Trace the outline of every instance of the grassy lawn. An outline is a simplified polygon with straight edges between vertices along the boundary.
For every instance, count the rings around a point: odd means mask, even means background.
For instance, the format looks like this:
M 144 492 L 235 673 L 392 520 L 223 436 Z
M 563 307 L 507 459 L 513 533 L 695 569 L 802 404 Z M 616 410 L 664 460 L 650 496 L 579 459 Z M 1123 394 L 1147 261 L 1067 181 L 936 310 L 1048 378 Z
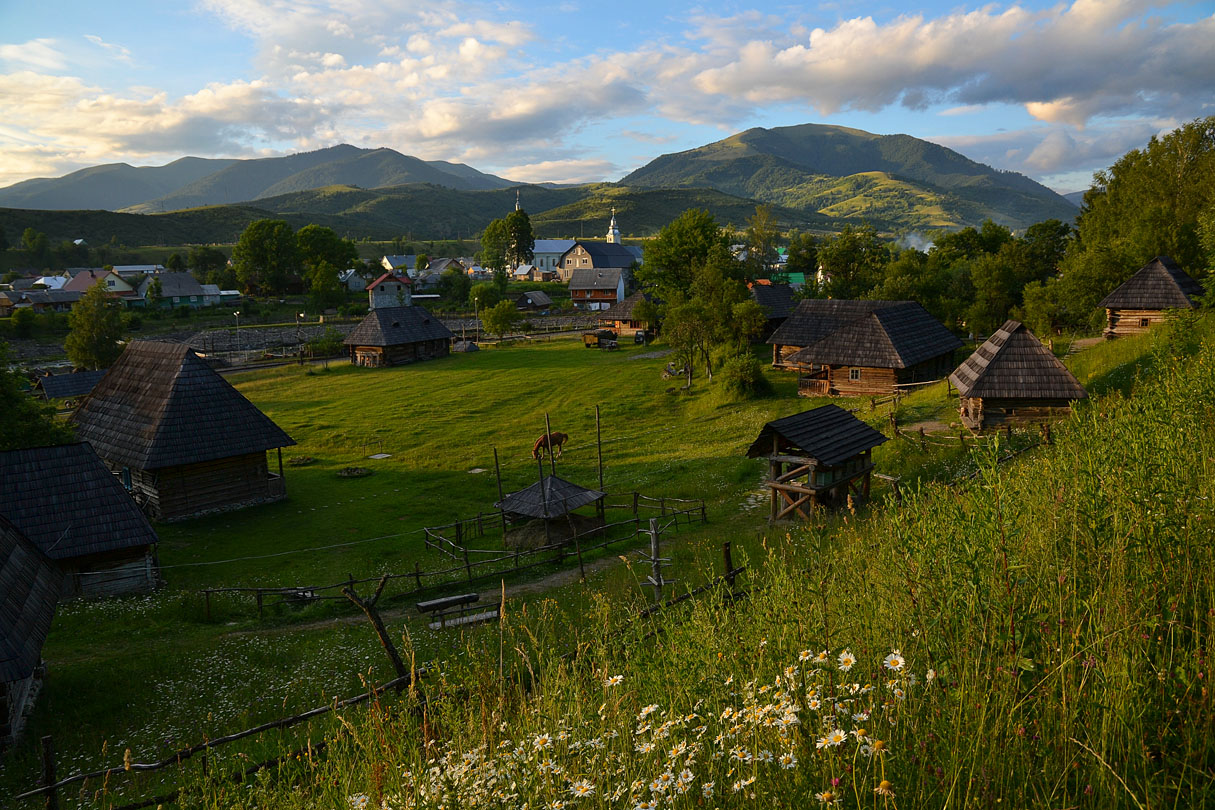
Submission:
M 63 773 L 120 761 L 125 747 L 141 762 L 188 744 L 361 691 L 364 676 L 386 681 L 392 674 L 368 625 L 345 604 L 273 609 L 259 622 L 250 599 L 216 600 L 212 622 L 205 621 L 199 591 L 206 587 L 320 585 L 357 577 L 447 566 L 423 545 L 419 529 L 494 509 L 496 447 L 507 493 L 529 485 L 538 473 L 529 451 L 549 415 L 553 430 L 570 434 L 557 474 L 587 486 L 596 486 L 595 406 L 600 406 L 605 487 L 609 492 L 705 499 L 710 522 L 667 537 L 679 588 L 693 586 L 720 566 L 720 541 L 731 538 L 741 557 L 761 551 L 768 510 L 760 463 L 742 454 L 764 423 L 823 403 L 795 397 L 796 376 L 768 370 L 776 396 L 749 403 L 724 402 L 717 387 L 698 376 L 690 395 L 659 375 L 668 358 L 651 356 L 657 347 L 624 346 L 619 352 L 590 351 L 572 339 L 489 349 L 412 366 L 370 371 L 336 363 L 327 368 L 289 366 L 231 376 L 230 381 L 298 441 L 283 457 L 311 456 L 311 465 L 286 468 L 288 501 L 182 523 L 160 525 L 160 559 L 168 586 L 152 596 L 64 605 L 44 650 L 50 674 L 23 742 L 0 766 L 0 797 L 35 783 L 37 739 L 54 734 Z M 969 451 L 892 440 L 874 453 L 879 470 L 915 479 L 953 477 L 970 465 Z M 577 624 L 599 593 L 641 595 L 634 572 L 619 563 L 600 567 L 587 582 L 512 598 L 514 611 L 548 597 Z M 439 657 L 459 648 L 458 635 L 431 633 L 403 600 L 388 604 L 391 631 L 406 634 L 419 661 Z M 901 400 L 899 421 L 950 420 L 957 403 L 933 385 Z M 1075 355 L 1086 385 L 1144 354 L 1141 342 L 1117 342 L 1097 359 Z M 867 400 L 835 400 L 880 429 L 888 425 L 889 406 L 871 410 Z M 335 473 L 354 464 L 372 469 L 370 477 L 343 480 Z M 273 749 L 283 742 L 275 733 L 243 750 Z M 614 547 L 598 557 L 611 558 L 625 550 Z M 376 451 L 391 454 L 384 460 L 364 458 Z

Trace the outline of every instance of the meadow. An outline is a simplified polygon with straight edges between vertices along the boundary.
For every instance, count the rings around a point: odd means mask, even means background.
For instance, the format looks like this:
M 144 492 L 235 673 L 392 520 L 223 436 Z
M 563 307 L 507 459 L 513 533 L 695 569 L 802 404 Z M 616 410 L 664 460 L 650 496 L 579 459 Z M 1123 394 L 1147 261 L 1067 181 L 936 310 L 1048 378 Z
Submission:
M 691 394 L 680 393 L 658 374 L 667 361 L 651 347 L 627 347 L 617 352 L 585 351 L 577 341 L 562 340 L 498 348 L 414 366 L 372 371 L 335 363 L 325 367 L 283 367 L 230 377 L 233 383 L 299 442 L 284 457 L 312 457 L 308 466 L 286 467 L 288 501 L 158 528 L 166 588 L 146 597 L 68 604 L 59 612 L 44 652 L 50 674 L 24 742 L 0 764 L 0 791 L 7 796 L 37 781 L 37 738 L 52 733 L 61 756 L 60 774 L 114 763 L 128 747 L 135 761 L 149 761 L 179 747 L 359 692 L 366 682 L 385 682 L 392 673 L 367 623 L 347 606 L 274 607 L 260 621 L 249 599 L 216 600 L 211 621 L 205 619 L 199 590 L 207 587 L 315 585 L 438 564 L 421 543 L 420 528 L 490 511 L 497 496 L 493 454 L 496 447 L 506 492 L 529 485 L 537 474 L 529 449 L 548 412 L 553 428 L 572 435 L 557 473 L 587 486 L 596 484 L 595 405 L 601 414 L 606 490 L 706 500 L 710 523 L 663 538 L 681 588 L 692 587 L 720 572 L 721 541 L 730 540 L 765 583 L 781 569 L 764 564 L 770 551 L 786 548 L 776 559 L 800 558 L 805 542 L 826 543 L 858 520 L 881 520 L 889 489 L 875 486 L 876 504 L 858 514 L 823 519 L 819 534 L 768 529 L 760 463 L 741 456 L 764 422 L 820 404 L 794 397 L 795 378 L 769 371 L 776 395 L 744 404 L 724 400 L 718 387 L 698 376 Z M 502 632 L 529 633 L 558 651 L 648 598 L 634 567 L 615 560 L 625 546 L 601 553 L 587 581 L 537 587 L 507 573 L 502 586 L 512 588 L 506 615 L 537 617 L 527 631 L 509 622 Z M 905 489 L 953 481 L 982 469 L 971 450 L 893 440 L 875 453 L 879 469 L 903 476 Z M 1149 340 L 1101 345 L 1069 359 L 1091 391 L 1127 392 L 1152 356 Z M 417 662 L 441 659 L 474 668 L 485 650 L 464 648 L 465 634 L 430 632 L 405 599 L 386 603 L 390 627 Z M 900 401 L 899 422 L 948 420 L 955 404 L 935 385 Z M 306 729 L 269 734 L 233 749 L 233 762 L 290 747 L 309 735 Z M 159 789 L 162 779 L 142 776 L 111 786 L 102 803 Z M 887 425 L 890 407 L 847 402 L 876 427 Z M 340 479 L 336 471 L 355 464 L 373 470 L 367 478 Z M 756 641 L 728 612 L 708 618 Z M 1035 441 L 1034 432 L 1012 437 L 1022 447 Z M 311 735 L 340 727 L 318 722 Z

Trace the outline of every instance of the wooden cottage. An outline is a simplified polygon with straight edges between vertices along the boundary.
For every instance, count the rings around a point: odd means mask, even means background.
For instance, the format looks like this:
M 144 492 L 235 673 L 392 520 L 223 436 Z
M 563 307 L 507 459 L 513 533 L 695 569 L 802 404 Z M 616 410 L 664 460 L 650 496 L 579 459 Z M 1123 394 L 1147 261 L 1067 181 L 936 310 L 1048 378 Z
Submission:
M 801 371 L 799 394 L 803 396 L 845 396 L 891 394 L 903 385 L 940 379 L 954 368 L 954 351 L 962 345 L 961 341 L 916 302 L 811 300 L 800 301 L 793 313 L 767 341 L 774 346 L 774 366 Z
M 550 309 L 553 305 L 553 301 L 549 295 L 542 291 L 529 291 L 523 293 L 516 297 L 515 302 L 518 309 L 522 311 L 542 311 Z
M 767 320 L 765 336 L 770 336 L 784 323 L 793 312 L 798 302 L 795 300 L 793 288 L 789 284 L 756 282 L 750 286 L 751 297 L 764 309 Z
M 639 291 L 630 295 L 601 313 L 598 317 L 598 325 L 613 329 L 622 335 L 627 331 L 634 331 L 641 330 L 651 334 L 656 332 L 648 322 L 639 318 L 634 310 L 642 301 L 653 302 L 653 297 L 650 293 Z
M 43 670 L 41 652 L 52 622 L 62 585 L 62 574 L 19 530 L 6 520 L 0 518 L 0 652 L 0 749 L 15 742 L 36 699 Z
M 185 345 L 134 341 L 72 415 L 80 439 L 88 441 L 151 517 L 165 521 L 285 499 L 281 449 L 296 442 Z M 269 471 L 265 451 L 278 449 L 277 474 Z
M 93 388 L 104 376 L 109 369 L 79 371 L 71 373 L 50 375 L 39 378 L 35 386 L 47 400 L 76 400 L 88 394 Z
M 874 467 L 871 456 L 872 449 L 888 440 L 885 436 L 848 412 L 834 405 L 827 405 L 767 423 L 746 453 L 749 458 L 766 458 L 770 466 L 766 484 L 771 490 L 770 521 L 797 516 L 807 520 L 816 506 L 837 506 L 846 502 L 849 495 L 868 497 L 870 489 L 870 476 Z
M 1100 306 L 1107 310 L 1107 325 L 1103 335 L 1108 339 L 1143 333 L 1153 325 L 1164 320 L 1167 310 L 1195 309 L 1204 294 L 1202 286 L 1185 272 L 1170 258 L 1161 256 L 1155 258 L 1102 300 Z
M 453 333 L 427 310 L 417 307 L 384 307 L 371 310 L 343 342 L 349 349 L 351 363 L 366 367 L 380 367 L 405 364 L 449 355 Z
M 568 286 L 573 304 L 577 309 L 594 311 L 607 310 L 625 298 L 625 270 L 617 268 L 574 270 Z
M 156 554 L 157 536 L 135 501 L 89 444 L 72 444 L 0 452 L 0 514 L 50 559 L 63 574 L 63 596 L 94 596 L 151 591 L 160 581 Z
M 965 426 L 973 430 L 1005 424 L 1041 421 L 1069 415 L 1072 402 L 1088 397 L 1085 389 L 1049 349 L 1020 322 L 1008 319 L 999 329 L 950 375 L 950 381 L 959 391 L 961 420 Z

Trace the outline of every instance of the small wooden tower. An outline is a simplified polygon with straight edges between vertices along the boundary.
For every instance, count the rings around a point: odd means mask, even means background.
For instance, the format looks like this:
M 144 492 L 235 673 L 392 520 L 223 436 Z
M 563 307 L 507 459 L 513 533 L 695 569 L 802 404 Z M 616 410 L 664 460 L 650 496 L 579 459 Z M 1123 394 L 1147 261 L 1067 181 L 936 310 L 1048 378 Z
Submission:
M 851 494 L 861 497 L 869 496 L 871 471 L 874 467 L 871 456 L 872 449 L 887 441 L 887 437 L 846 411 L 834 405 L 825 406 L 767 423 L 746 453 L 749 458 L 767 458 L 770 472 L 766 483 L 771 491 L 770 521 L 782 520 L 795 515 L 807 520 L 815 506 L 838 506 Z
M 1204 293 L 1200 284 L 1187 274 L 1170 258 L 1161 256 L 1155 258 L 1107 296 L 1099 305 L 1107 310 L 1107 325 L 1103 337 L 1110 339 L 1146 332 L 1151 326 L 1164 320 L 1167 309 L 1194 309 Z
M 1005 424 L 1043 421 L 1068 415 L 1073 401 L 1088 397 L 1086 391 L 1066 367 L 1020 321 L 1008 320 L 999 329 L 950 375 L 950 380 L 958 390 L 960 401 L 960 417 L 965 427 L 974 430 Z

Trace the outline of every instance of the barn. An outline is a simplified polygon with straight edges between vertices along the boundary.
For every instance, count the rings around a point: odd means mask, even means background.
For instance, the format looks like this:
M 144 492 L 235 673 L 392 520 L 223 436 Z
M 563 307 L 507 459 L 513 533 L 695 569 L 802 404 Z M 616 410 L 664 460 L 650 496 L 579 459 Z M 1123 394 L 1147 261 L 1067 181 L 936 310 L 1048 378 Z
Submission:
M 888 440 L 885 436 L 848 412 L 834 405 L 827 405 L 767 423 L 747 451 L 748 458 L 765 458 L 770 465 L 766 482 L 771 494 L 770 520 L 775 521 L 797 516 L 807 520 L 816 506 L 837 506 L 846 502 L 849 496 L 869 497 L 870 476 L 873 469 L 872 450 Z
M 1037 422 L 1068 415 L 1073 402 L 1087 397 L 1086 391 L 1074 376 L 1037 337 L 1018 321 L 1008 320 L 949 376 L 950 381 L 958 389 L 960 400 L 960 417 L 965 426 L 973 430 L 1013 423 Z
M 357 366 L 380 367 L 404 364 L 446 356 L 450 353 L 450 346 L 454 335 L 444 324 L 425 309 L 418 307 L 378 307 L 369 312 L 344 341 L 349 350 L 351 362 Z
M 954 368 L 954 351 L 962 345 L 960 340 L 916 302 L 854 301 L 810 299 L 799 302 L 793 313 L 767 341 L 774 346 L 774 366 L 800 371 L 799 396 L 845 396 L 891 394 L 902 385 L 942 378 Z
M 1144 333 L 1155 324 L 1164 320 L 1168 310 L 1195 309 L 1204 294 L 1202 286 L 1185 272 L 1169 257 L 1159 256 L 1141 268 L 1129 279 L 1104 298 L 1099 304 L 1107 311 L 1107 325 L 1103 336 L 1108 339 Z
M 0 618 L 0 748 L 15 742 L 34 703 L 41 683 L 42 667 L 41 651 L 50 629 L 61 588 L 62 574 L 15 526 L 0 517 Z
M 156 587 L 159 577 L 156 553 L 157 535 L 129 493 L 88 443 L 71 444 L 0 452 L 0 515 L 11 523 L 63 572 L 63 596 L 93 596 L 146 592 Z
M 137 340 L 130 344 L 116 363 L 71 416 L 79 438 L 88 441 L 151 517 L 162 520 L 175 520 L 285 499 L 286 495 L 280 448 L 296 444 L 287 434 L 194 353 L 187 345 Z M 265 451 L 278 449 L 278 474 L 269 471 Z

